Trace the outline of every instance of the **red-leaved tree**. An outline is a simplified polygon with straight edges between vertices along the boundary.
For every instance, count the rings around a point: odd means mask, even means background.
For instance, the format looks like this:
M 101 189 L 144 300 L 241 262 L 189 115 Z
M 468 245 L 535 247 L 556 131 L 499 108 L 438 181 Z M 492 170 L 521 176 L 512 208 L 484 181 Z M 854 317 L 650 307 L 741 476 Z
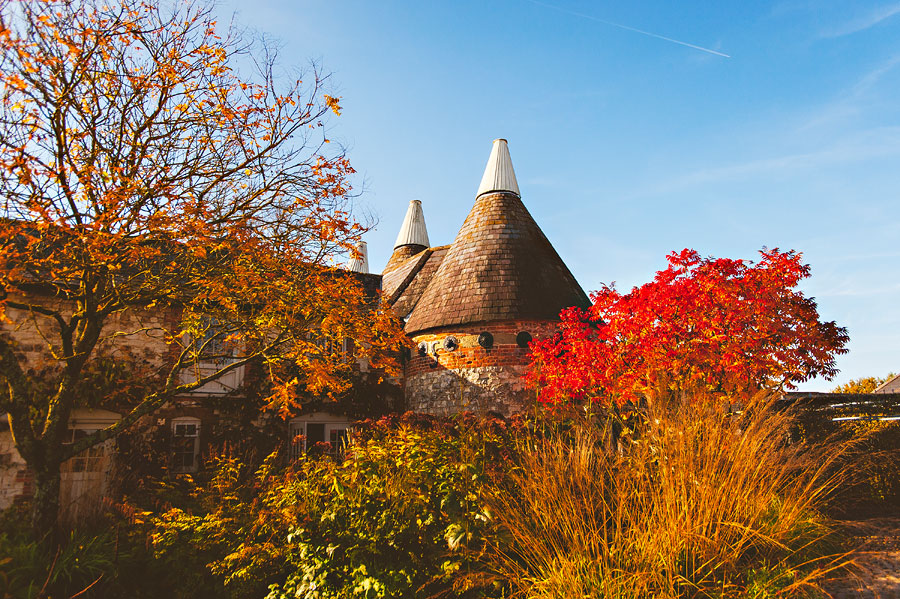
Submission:
M 571 308 L 563 311 L 561 330 L 555 337 L 535 342 L 529 382 L 537 388 L 540 400 L 551 403 L 592 401 L 607 404 L 647 399 L 703 397 L 772 388 L 789 388 L 816 375 L 831 379 L 837 372 L 834 357 L 847 352 L 848 332 L 833 322 L 820 322 L 815 299 L 804 296 L 796 287 L 811 271 L 797 252 L 762 249 L 759 262 L 719 258 L 703 258 L 695 251 L 687 249 L 667 256 L 669 267 L 657 273 L 653 281 L 623 294 L 610 285 L 592 294 L 593 304 L 589 309 Z

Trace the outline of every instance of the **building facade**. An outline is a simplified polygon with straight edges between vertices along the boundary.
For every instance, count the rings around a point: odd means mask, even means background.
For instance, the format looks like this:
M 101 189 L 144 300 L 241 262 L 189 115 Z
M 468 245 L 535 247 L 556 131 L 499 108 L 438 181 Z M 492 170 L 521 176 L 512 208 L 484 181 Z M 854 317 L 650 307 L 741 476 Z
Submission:
M 421 201 L 411 201 L 391 257 L 382 275 L 383 292 L 417 348 L 405 363 L 404 394 L 408 410 L 443 415 L 464 411 L 495 412 L 506 415 L 525 410 L 533 404 L 534 393 L 526 387 L 522 378 L 530 361 L 529 344 L 532 339 L 552 335 L 558 326 L 560 310 L 572 306 L 588 307 L 589 299 L 523 204 L 506 140 L 495 140 L 471 210 L 451 245 L 430 247 Z
M 287 444 L 288 454 L 296 457 L 318 443 L 337 452 L 356 416 L 377 416 L 384 411 L 409 410 L 442 416 L 467 411 L 508 415 L 528 409 L 535 398 L 522 379 L 530 361 L 529 342 L 555 333 L 561 310 L 572 305 L 588 306 L 588 298 L 522 203 L 506 140 L 495 140 L 471 211 L 451 244 L 431 246 L 420 200 L 411 201 L 388 264 L 381 275 L 369 273 L 366 246 L 362 242 L 347 267 L 358 275 L 372 298 L 380 291 L 400 319 L 415 348 L 404 357 L 404 373 L 394 394 L 402 401 L 378 402 L 369 397 L 368 412 L 359 397 L 355 413 L 329 406 L 312 406 L 287 422 L 251 414 L 236 415 L 222 408 L 253 393 L 253 378 L 243 366 L 144 417 L 138 428 L 163 445 L 171 473 L 190 473 L 200 470 L 208 450 L 231 427 L 249 424 L 234 419 L 253 419 L 252 425 L 273 432 L 276 444 Z M 67 461 L 63 469 L 62 509 L 73 521 L 97 506 L 115 477 L 116 442 L 109 441 Z M 14 446 L 6 418 L 0 420 L 0 509 L 31 493 L 29 472 Z M 14 337 L 26 363 L 37 364 L 51 360 L 44 341 L 25 315 L 12 312 L 3 333 Z M 131 338 L 127 347 L 115 348 L 161 368 L 172 361 L 172 349 L 160 335 L 147 334 Z M 70 421 L 71 441 L 115 423 L 121 416 L 114 406 L 103 406 L 110 409 L 76 409 Z M 176 318 L 174 314 L 155 312 L 140 315 L 141 323 L 114 322 L 109 326 L 153 330 L 153 320 Z M 366 381 L 366 363 L 360 363 L 360 396 L 369 393 Z M 205 376 L 202 363 L 184 377 Z

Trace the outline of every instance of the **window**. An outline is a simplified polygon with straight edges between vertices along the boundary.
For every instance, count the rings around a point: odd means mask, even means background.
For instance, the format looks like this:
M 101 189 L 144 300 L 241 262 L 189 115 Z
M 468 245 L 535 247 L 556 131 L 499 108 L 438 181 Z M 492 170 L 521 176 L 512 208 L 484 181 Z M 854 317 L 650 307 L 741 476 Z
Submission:
M 342 429 L 334 428 L 330 430 L 329 441 L 332 448 L 332 455 L 343 455 L 349 437 L 347 428 Z
M 71 478 L 72 474 L 79 473 L 75 478 L 81 480 L 86 478 L 80 474 L 97 473 L 103 473 L 110 467 L 115 454 L 115 442 L 110 439 L 80 452 L 65 462 L 61 470 L 64 475 Z M 121 419 L 120 414 L 106 410 L 91 408 L 75 408 L 71 414 L 64 443 L 72 444 L 114 424 Z
M 215 319 L 206 317 L 201 324 L 201 330 L 199 336 L 193 340 L 197 361 L 184 369 L 181 374 L 181 383 L 191 383 L 201 378 L 216 374 L 220 370 L 233 363 L 237 360 L 236 353 L 237 348 L 233 340 L 225 340 L 236 331 L 218 323 Z M 223 374 L 216 379 L 191 392 L 202 395 L 218 395 L 232 393 L 243 384 L 244 367 L 240 366 Z
M 106 454 L 104 444 L 98 444 L 83 451 L 72 457 L 68 463 L 68 472 L 101 472 L 105 463 Z M 70 428 L 67 432 L 66 444 L 71 444 L 82 439 L 95 432 L 100 429 Z
M 292 460 L 296 460 L 300 458 L 305 449 L 304 439 L 305 433 L 304 422 L 291 421 L 289 425 L 290 441 L 290 455 Z
M 199 465 L 199 449 L 200 419 L 184 417 L 171 420 L 172 430 L 172 443 L 173 469 L 178 472 L 196 472 Z
M 201 352 L 200 362 L 222 366 L 226 365 L 234 360 L 234 349 L 231 343 L 226 343 L 227 332 L 223 331 L 215 320 L 207 318 L 203 322 L 204 328 L 201 338 L 195 341 L 195 345 L 198 352 Z
M 350 423 L 348 419 L 337 420 L 338 417 L 326 414 L 312 414 L 306 417 L 296 418 L 289 423 L 290 445 L 290 454 L 293 459 L 298 459 L 308 450 L 320 443 L 328 442 L 329 446 L 328 454 L 337 457 L 343 454 L 349 435 Z

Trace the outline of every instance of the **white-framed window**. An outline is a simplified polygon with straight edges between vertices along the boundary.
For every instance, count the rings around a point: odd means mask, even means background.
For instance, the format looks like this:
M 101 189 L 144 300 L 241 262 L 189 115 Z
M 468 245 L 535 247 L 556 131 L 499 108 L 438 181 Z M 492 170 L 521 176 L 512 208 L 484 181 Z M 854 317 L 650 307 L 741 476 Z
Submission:
M 172 451 L 173 469 L 178 472 L 196 472 L 198 468 L 200 459 L 200 437 L 201 423 L 200 419 L 192 417 L 180 417 L 170 420 L 172 435 Z
M 106 451 L 105 445 L 101 443 L 80 452 L 71 458 L 68 463 L 68 472 L 99 472 L 103 471 L 105 465 Z M 67 436 L 65 444 L 72 444 L 82 439 L 95 432 L 100 429 L 78 428 L 69 428 L 67 431 Z
M 292 459 L 298 459 L 307 451 L 320 443 L 328 443 L 328 454 L 336 457 L 342 454 L 346 445 L 351 426 L 351 422 L 345 417 L 317 413 L 292 419 L 289 423 L 290 445 L 290 452 Z
M 122 417 L 117 413 L 101 409 L 75 408 L 71 415 L 64 443 L 72 444 L 84 438 L 117 422 Z M 63 467 L 64 473 L 96 473 L 106 471 L 115 448 L 114 441 L 108 440 L 82 451 L 68 460 Z
M 206 318 L 203 323 L 203 331 L 200 337 L 193 340 L 194 346 L 198 352 L 202 352 L 197 362 L 184 369 L 181 374 L 182 383 L 190 383 L 213 374 L 232 363 L 236 360 L 234 344 L 226 341 L 228 334 L 220 329 L 213 320 Z M 241 386 L 244 376 L 244 366 L 239 366 L 216 379 L 192 391 L 191 393 L 206 395 L 221 395 L 233 392 Z
M 329 432 L 329 436 L 328 440 L 332 449 L 331 450 L 332 455 L 336 456 L 338 455 L 342 455 L 346 447 L 349 437 L 349 428 L 341 428 L 333 427 Z
M 227 333 L 223 331 L 217 326 L 216 321 L 208 318 L 204 320 L 204 330 L 201 338 L 195 340 L 195 346 L 198 352 L 202 351 L 203 358 L 199 362 L 204 363 L 213 364 L 220 367 L 224 366 L 234 361 L 234 345 L 226 342 Z

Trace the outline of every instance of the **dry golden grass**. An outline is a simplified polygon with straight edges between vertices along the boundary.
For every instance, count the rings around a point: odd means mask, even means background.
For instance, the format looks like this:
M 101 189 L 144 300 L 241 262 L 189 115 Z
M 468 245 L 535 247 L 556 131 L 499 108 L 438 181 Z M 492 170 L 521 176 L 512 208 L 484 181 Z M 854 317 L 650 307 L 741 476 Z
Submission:
M 511 485 L 488 498 L 505 537 L 492 554 L 492 568 L 513 585 L 516 596 L 535 598 L 814 597 L 819 595 L 817 580 L 846 561 L 826 548 L 830 529 L 818 509 L 838 483 L 829 467 L 838 452 L 788 443 L 791 413 L 777 410 L 768 396 L 745 399 L 739 415 L 705 401 L 683 402 L 666 406 L 656 405 L 627 420 L 621 435 L 612 435 L 613 423 L 597 424 L 597 419 L 581 418 L 572 427 L 519 438 L 520 468 L 511 474 Z

